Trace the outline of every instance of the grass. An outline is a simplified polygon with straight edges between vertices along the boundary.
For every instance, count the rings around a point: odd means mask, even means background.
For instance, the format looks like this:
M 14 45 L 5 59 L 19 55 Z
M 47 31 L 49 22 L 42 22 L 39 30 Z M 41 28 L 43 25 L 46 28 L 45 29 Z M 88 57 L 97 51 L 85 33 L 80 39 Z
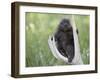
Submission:
M 44 66 L 52 66 L 65 65 L 67 64 L 60 60 L 58 60 L 52 55 L 52 54 L 49 48 L 48 43 L 48 39 L 49 35 L 52 35 L 55 31 L 60 21 L 64 18 L 70 18 L 71 16 L 71 15 L 55 14 L 47 14 L 35 13 L 27 12 L 26 15 L 26 20 L 25 18 L 26 23 L 26 27 L 25 31 L 26 35 L 25 40 L 26 40 L 25 45 L 26 43 L 26 67 Z M 80 45 L 82 57 L 84 64 L 89 64 L 89 16 L 75 15 L 73 16 L 75 16 L 75 20 L 77 27 L 79 31 L 79 35 Z

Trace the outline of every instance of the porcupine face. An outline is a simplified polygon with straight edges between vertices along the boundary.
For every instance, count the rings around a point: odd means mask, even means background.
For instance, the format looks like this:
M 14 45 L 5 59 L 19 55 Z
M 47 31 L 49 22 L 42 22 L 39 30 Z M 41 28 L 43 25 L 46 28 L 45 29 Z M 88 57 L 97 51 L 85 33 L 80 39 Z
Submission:
M 55 39 L 57 43 L 57 46 L 58 50 L 61 54 L 62 55 L 68 58 L 68 61 L 69 63 L 72 62 L 72 61 L 74 57 L 74 41 L 73 30 L 69 20 L 67 19 L 63 19 L 60 23 L 58 27 L 57 32 L 55 34 Z

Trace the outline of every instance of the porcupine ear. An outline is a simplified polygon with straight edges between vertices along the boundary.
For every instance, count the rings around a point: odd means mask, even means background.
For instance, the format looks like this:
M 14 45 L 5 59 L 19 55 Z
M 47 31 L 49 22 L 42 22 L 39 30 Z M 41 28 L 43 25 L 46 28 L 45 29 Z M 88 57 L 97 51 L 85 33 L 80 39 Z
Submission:
M 78 35 L 79 33 L 78 29 L 77 28 L 76 31 Z

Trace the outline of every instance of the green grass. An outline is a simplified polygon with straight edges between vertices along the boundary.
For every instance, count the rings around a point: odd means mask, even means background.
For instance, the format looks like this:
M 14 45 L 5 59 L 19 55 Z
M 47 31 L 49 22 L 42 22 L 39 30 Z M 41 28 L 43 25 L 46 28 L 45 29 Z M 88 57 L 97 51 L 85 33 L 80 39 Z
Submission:
M 26 23 L 26 27 L 25 31 L 26 35 L 25 40 L 26 40 L 25 45 L 26 43 L 26 67 L 44 66 L 51 66 L 62 65 L 66 65 L 66 63 L 62 62 L 64 61 L 58 60 L 52 55 L 52 54 L 49 48 L 48 43 L 48 39 L 49 35 L 52 35 L 55 31 L 60 21 L 64 18 L 70 18 L 71 16 L 71 15 L 55 14 L 49 14 L 33 13 L 29 12 L 27 13 L 26 14 L 26 20 L 25 18 Z M 86 16 L 74 15 L 76 24 L 79 31 L 80 48 L 81 48 L 82 57 L 84 64 L 89 64 L 89 16 Z

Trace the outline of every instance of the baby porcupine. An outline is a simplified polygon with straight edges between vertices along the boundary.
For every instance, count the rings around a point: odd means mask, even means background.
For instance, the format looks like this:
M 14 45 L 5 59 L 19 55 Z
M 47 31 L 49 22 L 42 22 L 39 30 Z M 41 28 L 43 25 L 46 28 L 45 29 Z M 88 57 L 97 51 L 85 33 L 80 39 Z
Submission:
M 75 52 L 73 51 L 75 51 L 74 48 L 74 42 L 73 29 L 71 24 L 69 20 L 70 19 L 63 19 L 58 26 L 57 32 L 55 34 L 55 41 L 57 42 L 57 46 L 58 50 L 61 54 L 62 55 L 68 58 L 68 61 L 69 63 L 72 62 L 72 61 L 74 57 Z

